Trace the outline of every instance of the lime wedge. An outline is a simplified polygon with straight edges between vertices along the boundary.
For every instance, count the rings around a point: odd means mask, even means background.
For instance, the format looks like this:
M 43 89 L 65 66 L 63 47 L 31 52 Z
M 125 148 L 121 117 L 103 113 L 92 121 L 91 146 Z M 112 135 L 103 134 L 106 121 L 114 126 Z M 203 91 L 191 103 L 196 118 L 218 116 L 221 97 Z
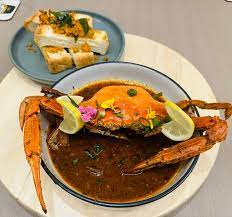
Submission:
M 164 103 L 168 114 L 171 118 L 173 120 L 169 122 L 162 125 L 162 127 L 161 131 L 165 136 L 174 141 L 183 141 L 187 140 L 192 137 L 195 127 L 194 123 L 190 117 L 180 108 L 177 105 L 170 101 L 167 101 Z
M 84 126 L 84 122 L 82 121 L 81 114 L 77 107 L 74 106 L 71 102 L 61 98 L 62 97 L 60 97 L 55 100 L 62 106 L 63 112 L 63 120 L 58 128 L 62 131 L 68 134 L 74 134 L 76 133 Z

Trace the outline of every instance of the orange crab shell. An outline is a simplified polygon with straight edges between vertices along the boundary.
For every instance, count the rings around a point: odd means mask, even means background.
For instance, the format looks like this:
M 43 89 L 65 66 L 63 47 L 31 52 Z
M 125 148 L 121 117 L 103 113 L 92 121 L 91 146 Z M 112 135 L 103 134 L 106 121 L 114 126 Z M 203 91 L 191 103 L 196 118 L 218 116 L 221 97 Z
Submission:
M 146 90 L 141 87 L 135 86 L 113 85 L 115 86 L 108 86 L 104 87 L 94 94 L 94 96 L 90 99 L 81 103 L 80 106 L 91 106 L 98 109 L 100 111 L 102 110 L 101 105 L 105 102 L 112 99 L 114 100 L 113 107 L 115 109 L 106 109 L 104 117 L 100 118 L 96 118 L 92 121 L 94 125 L 100 125 L 106 128 L 114 128 L 127 127 L 142 118 L 147 119 L 150 112 L 154 112 L 157 117 L 167 117 L 167 112 L 165 108 L 164 104 L 152 98 L 152 97 Z M 130 96 L 127 91 L 131 89 L 136 90 L 136 96 Z M 121 115 L 117 115 L 119 112 Z

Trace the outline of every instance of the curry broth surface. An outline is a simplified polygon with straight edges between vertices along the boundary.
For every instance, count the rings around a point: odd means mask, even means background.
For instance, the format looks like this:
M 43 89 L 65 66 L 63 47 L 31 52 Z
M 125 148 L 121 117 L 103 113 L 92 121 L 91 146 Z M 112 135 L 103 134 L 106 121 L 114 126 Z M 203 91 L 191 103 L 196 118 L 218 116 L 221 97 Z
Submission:
M 174 142 L 164 137 L 162 134 L 146 138 L 138 135 L 130 137 L 130 142 L 100 135 L 91 133 L 86 130 L 83 130 L 75 135 L 71 135 L 69 145 L 64 147 L 60 146 L 59 149 L 54 150 L 49 148 L 51 158 L 55 167 L 64 180 L 71 186 L 79 192 L 96 200 L 108 202 L 128 202 L 140 200 L 156 194 L 161 189 L 170 182 L 177 173 L 181 164 L 168 165 L 161 168 L 154 168 L 135 175 L 126 175 L 121 172 L 130 168 L 141 161 L 152 156 L 162 149 L 175 144 Z M 107 81 L 94 83 L 75 92 L 77 94 L 83 96 L 87 99 L 91 98 L 93 94 L 103 87 L 109 85 L 128 85 L 128 83 L 116 81 Z M 146 89 L 152 94 L 152 90 Z

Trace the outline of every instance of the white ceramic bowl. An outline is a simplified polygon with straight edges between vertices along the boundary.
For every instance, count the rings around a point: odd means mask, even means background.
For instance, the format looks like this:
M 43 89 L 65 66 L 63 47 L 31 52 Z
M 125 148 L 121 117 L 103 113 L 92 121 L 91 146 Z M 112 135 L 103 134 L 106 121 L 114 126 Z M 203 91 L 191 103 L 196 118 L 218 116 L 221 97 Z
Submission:
M 77 88 L 94 81 L 113 79 L 126 80 L 134 81 L 148 86 L 158 91 L 162 91 L 164 96 L 172 101 L 177 102 L 181 100 L 190 98 L 184 89 L 172 79 L 160 72 L 148 67 L 132 63 L 120 62 L 106 62 L 86 67 L 78 70 L 73 73 L 68 75 L 57 82 L 53 87 L 54 88 L 64 93 L 68 93 L 72 91 L 73 87 Z M 45 119 L 42 119 L 42 136 L 43 140 L 42 153 L 43 151 L 42 160 L 43 158 L 42 166 L 54 182 L 70 194 L 85 201 L 98 205 L 110 207 L 129 207 L 141 205 L 157 200 L 165 196 L 181 185 L 185 179 L 189 176 L 196 164 L 198 159 L 198 156 L 188 161 L 176 177 L 174 181 L 167 186 L 160 192 L 158 194 L 154 195 L 147 199 L 139 201 L 127 203 L 110 203 L 94 200 L 83 195 L 78 192 L 65 182 L 61 177 L 54 167 L 51 161 L 46 143 L 46 135 L 47 123 Z

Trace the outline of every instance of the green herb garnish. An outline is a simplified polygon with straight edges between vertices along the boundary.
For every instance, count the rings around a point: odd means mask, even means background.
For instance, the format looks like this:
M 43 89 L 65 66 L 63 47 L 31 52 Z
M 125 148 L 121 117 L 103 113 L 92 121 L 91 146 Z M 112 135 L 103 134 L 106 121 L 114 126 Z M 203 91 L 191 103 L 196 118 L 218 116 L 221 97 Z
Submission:
M 87 156 L 91 159 L 96 159 L 96 157 L 92 154 L 90 150 L 86 150 L 84 151 Z
M 68 95 L 67 96 L 71 102 L 73 106 L 77 107 L 78 109 L 78 106 L 76 102 Z
M 72 27 L 73 23 L 72 21 L 72 17 L 67 13 L 66 13 L 63 20 L 62 19 L 61 26 L 69 25 L 67 26 Z
M 157 99 L 163 95 L 163 94 L 164 93 L 160 92 L 156 94 L 154 94 L 152 95 L 153 99 L 157 100 Z
M 103 150 L 103 146 L 100 144 L 95 144 L 94 147 L 94 151 L 96 155 L 99 155 Z
M 57 20 L 55 19 L 51 19 L 50 24 L 56 24 Z
M 129 89 L 127 92 L 128 95 L 132 97 L 137 95 L 137 91 L 134 89 Z
M 145 132 L 147 133 L 151 132 L 151 130 L 150 126 L 146 126 L 144 129 Z
M 79 163 L 79 159 L 77 158 L 73 160 L 73 164 L 74 166 L 78 164 Z
M 100 106 L 99 102 L 96 100 L 96 107 L 99 108 Z
M 73 25 L 72 18 L 69 13 L 55 12 L 51 12 L 55 17 L 55 19 L 52 19 L 51 22 L 53 24 L 57 24 L 63 27 L 63 26 L 67 25 L 71 27 Z
M 106 110 L 100 110 L 99 113 L 99 118 L 104 118 L 106 114 L 105 111 Z
M 88 24 L 88 22 L 86 18 L 83 18 L 79 19 L 79 21 L 83 29 L 85 36 L 87 34 L 90 28 Z
M 74 35 L 75 44 L 77 42 L 78 38 L 79 37 Z
M 170 116 L 166 116 L 164 119 L 165 124 L 166 123 L 171 121 L 172 120 Z
M 124 118 L 123 117 L 122 113 L 116 113 L 115 115 L 120 118 Z
M 64 16 L 64 13 L 60 12 L 58 12 L 52 11 L 54 12 L 50 12 L 55 16 L 56 19 L 60 21 L 63 20 Z
M 153 121 L 154 128 L 155 127 L 161 126 L 160 125 L 161 123 L 155 116 L 152 121 Z

